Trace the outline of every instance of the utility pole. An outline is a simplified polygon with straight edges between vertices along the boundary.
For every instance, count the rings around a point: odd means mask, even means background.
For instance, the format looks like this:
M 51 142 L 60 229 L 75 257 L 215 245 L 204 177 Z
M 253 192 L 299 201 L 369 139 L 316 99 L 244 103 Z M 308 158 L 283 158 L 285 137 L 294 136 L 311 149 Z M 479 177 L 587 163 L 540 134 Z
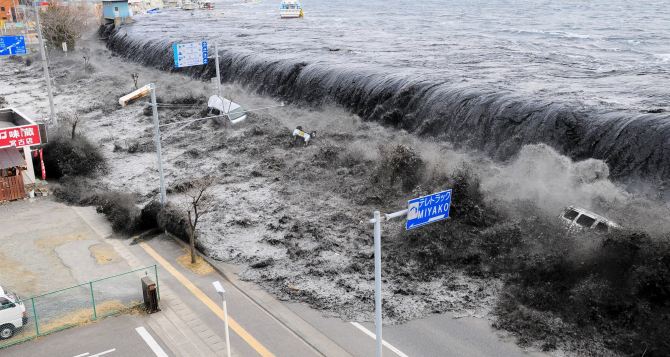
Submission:
M 221 84 L 220 69 L 219 58 L 218 45 L 216 41 L 214 45 L 215 55 L 216 76 L 217 80 L 217 95 L 222 98 L 223 98 L 221 91 Z
M 158 114 L 156 98 L 155 89 L 155 84 L 149 84 L 151 95 L 151 100 L 153 116 L 154 128 L 155 145 L 156 149 L 159 173 L 160 179 L 160 199 L 161 205 L 165 205 L 166 193 L 164 179 L 164 175 L 162 163 L 162 155 L 161 150 L 159 121 Z
M 376 339 L 376 357 L 382 357 L 382 344 L 383 340 L 382 335 L 382 300 L 381 277 L 381 216 L 379 211 L 374 211 L 373 217 L 374 223 L 374 260 L 375 282 L 375 317 Z
M 50 121 L 54 126 L 58 126 L 54 105 L 53 96 L 50 77 L 46 53 L 45 46 L 43 39 L 40 18 L 40 13 L 39 2 L 35 10 L 36 14 L 36 23 L 39 42 L 41 56 L 42 60 L 45 79 L 47 84 L 48 96 L 50 108 Z

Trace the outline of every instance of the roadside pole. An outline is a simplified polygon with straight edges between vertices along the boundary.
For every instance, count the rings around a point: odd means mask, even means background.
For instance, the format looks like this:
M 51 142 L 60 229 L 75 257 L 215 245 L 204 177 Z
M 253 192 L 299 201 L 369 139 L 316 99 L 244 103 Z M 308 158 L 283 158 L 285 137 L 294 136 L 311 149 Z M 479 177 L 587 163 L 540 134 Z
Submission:
M 386 221 L 400 217 L 406 217 L 405 229 L 408 230 L 449 218 L 449 213 L 452 195 L 452 189 L 417 198 L 408 201 L 408 208 L 403 210 L 388 214 L 384 214 L 383 220 Z M 374 211 L 373 218 L 369 220 L 369 224 L 374 224 L 374 254 L 375 276 L 375 305 L 376 357 L 382 357 L 383 340 L 382 335 L 382 306 L 381 261 L 381 227 L 382 217 L 380 211 Z
M 228 320 L 227 305 L 225 297 L 224 296 L 223 300 L 224 320 L 225 330 L 225 334 L 227 353 L 227 357 L 231 357 L 230 341 L 229 334 L 229 327 Z
M 50 110 L 50 120 L 53 125 L 57 127 L 57 119 L 55 113 L 54 103 L 50 77 L 46 53 L 45 46 L 43 39 L 40 18 L 40 14 L 39 2 L 35 9 L 36 17 L 36 23 L 40 49 L 41 57 L 43 65 L 44 74 L 47 85 L 48 95 Z
M 212 284 L 219 295 L 222 299 L 222 305 L 224 313 L 224 317 L 225 333 L 227 353 L 227 357 L 231 357 L 231 352 L 229 334 L 228 316 L 227 311 L 227 307 L 225 295 L 225 290 L 220 282 L 221 281 L 214 281 Z
M 155 90 L 155 84 L 151 83 L 149 85 L 151 93 L 151 100 L 153 116 L 154 128 L 154 135 L 160 180 L 160 199 L 161 205 L 165 205 L 166 193 L 164 181 L 164 174 L 162 164 L 162 158 L 160 138 L 160 133 L 158 113 L 157 106 Z
M 381 215 L 379 211 L 374 211 L 373 218 L 369 222 L 374 225 L 374 254 L 375 276 L 375 319 L 376 341 L 376 357 L 382 357 L 383 340 L 382 335 L 382 301 L 381 268 Z M 400 217 L 407 214 L 408 210 L 406 209 L 390 214 L 384 215 L 386 221 L 393 218 Z
M 374 255 L 375 277 L 375 316 L 376 338 L 376 357 L 382 357 L 382 313 L 381 268 L 381 216 L 379 211 L 374 211 L 373 219 L 374 221 Z
M 215 55 L 216 76 L 217 80 L 217 95 L 222 98 L 223 98 L 221 91 L 221 85 L 220 68 L 219 59 L 218 44 L 216 41 L 214 45 Z

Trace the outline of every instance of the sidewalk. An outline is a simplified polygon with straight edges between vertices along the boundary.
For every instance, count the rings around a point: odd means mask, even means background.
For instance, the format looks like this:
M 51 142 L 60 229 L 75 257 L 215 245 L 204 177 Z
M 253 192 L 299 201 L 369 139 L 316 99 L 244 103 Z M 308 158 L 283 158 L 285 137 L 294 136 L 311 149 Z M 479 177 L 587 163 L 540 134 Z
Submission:
M 168 347 L 178 356 L 225 356 L 226 349 L 225 342 L 197 316 L 191 308 L 184 303 L 182 298 L 178 297 L 168 284 L 162 284 L 159 276 L 160 307 L 161 311 L 152 315 L 147 323 L 159 336 Z M 123 241 L 110 239 L 110 243 L 115 249 L 128 263 L 132 267 L 142 267 L 142 263 L 128 248 L 127 244 L 128 240 Z M 235 356 L 243 356 L 232 347 L 231 354 Z
M 161 311 L 149 316 L 147 323 L 158 335 L 169 349 L 177 356 L 224 356 L 226 349 L 225 342 L 219 337 L 224 335 L 216 333 L 205 324 L 183 300 L 173 290 L 169 284 L 164 284 L 163 279 L 159 276 L 160 307 Z M 114 235 L 110 226 L 103 216 L 96 214 L 90 210 L 75 208 L 77 212 L 99 236 L 109 238 L 107 241 L 126 262 L 133 269 L 157 263 L 139 257 L 131 251 L 130 246 L 131 240 L 110 238 Z M 235 349 L 231 347 L 231 354 L 235 356 L 244 356 Z M 159 266 L 159 275 L 164 272 Z

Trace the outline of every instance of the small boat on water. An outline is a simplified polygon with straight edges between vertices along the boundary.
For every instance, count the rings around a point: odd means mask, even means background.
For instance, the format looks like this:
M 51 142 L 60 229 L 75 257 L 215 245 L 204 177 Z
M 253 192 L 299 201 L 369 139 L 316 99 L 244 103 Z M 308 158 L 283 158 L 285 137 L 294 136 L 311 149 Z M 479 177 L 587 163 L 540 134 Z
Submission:
M 280 14 L 281 18 L 302 18 L 304 15 L 303 9 L 300 0 L 282 0 L 280 7 Z
M 197 5 L 190 0 L 185 0 L 182 4 L 181 8 L 184 10 L 195 10 Z

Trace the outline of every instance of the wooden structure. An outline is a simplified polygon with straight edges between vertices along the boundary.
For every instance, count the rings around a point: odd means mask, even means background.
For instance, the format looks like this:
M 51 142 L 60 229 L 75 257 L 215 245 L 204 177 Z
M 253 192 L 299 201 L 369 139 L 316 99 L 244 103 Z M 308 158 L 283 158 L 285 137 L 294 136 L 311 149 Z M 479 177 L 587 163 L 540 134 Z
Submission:
M 26 193 L 22 171 L 28 168 L 23 156 L 16 148 L 11 147 L 9 148 L 0 149 L 0 202 L 5 201 L 9 201 L 26 198 Z

